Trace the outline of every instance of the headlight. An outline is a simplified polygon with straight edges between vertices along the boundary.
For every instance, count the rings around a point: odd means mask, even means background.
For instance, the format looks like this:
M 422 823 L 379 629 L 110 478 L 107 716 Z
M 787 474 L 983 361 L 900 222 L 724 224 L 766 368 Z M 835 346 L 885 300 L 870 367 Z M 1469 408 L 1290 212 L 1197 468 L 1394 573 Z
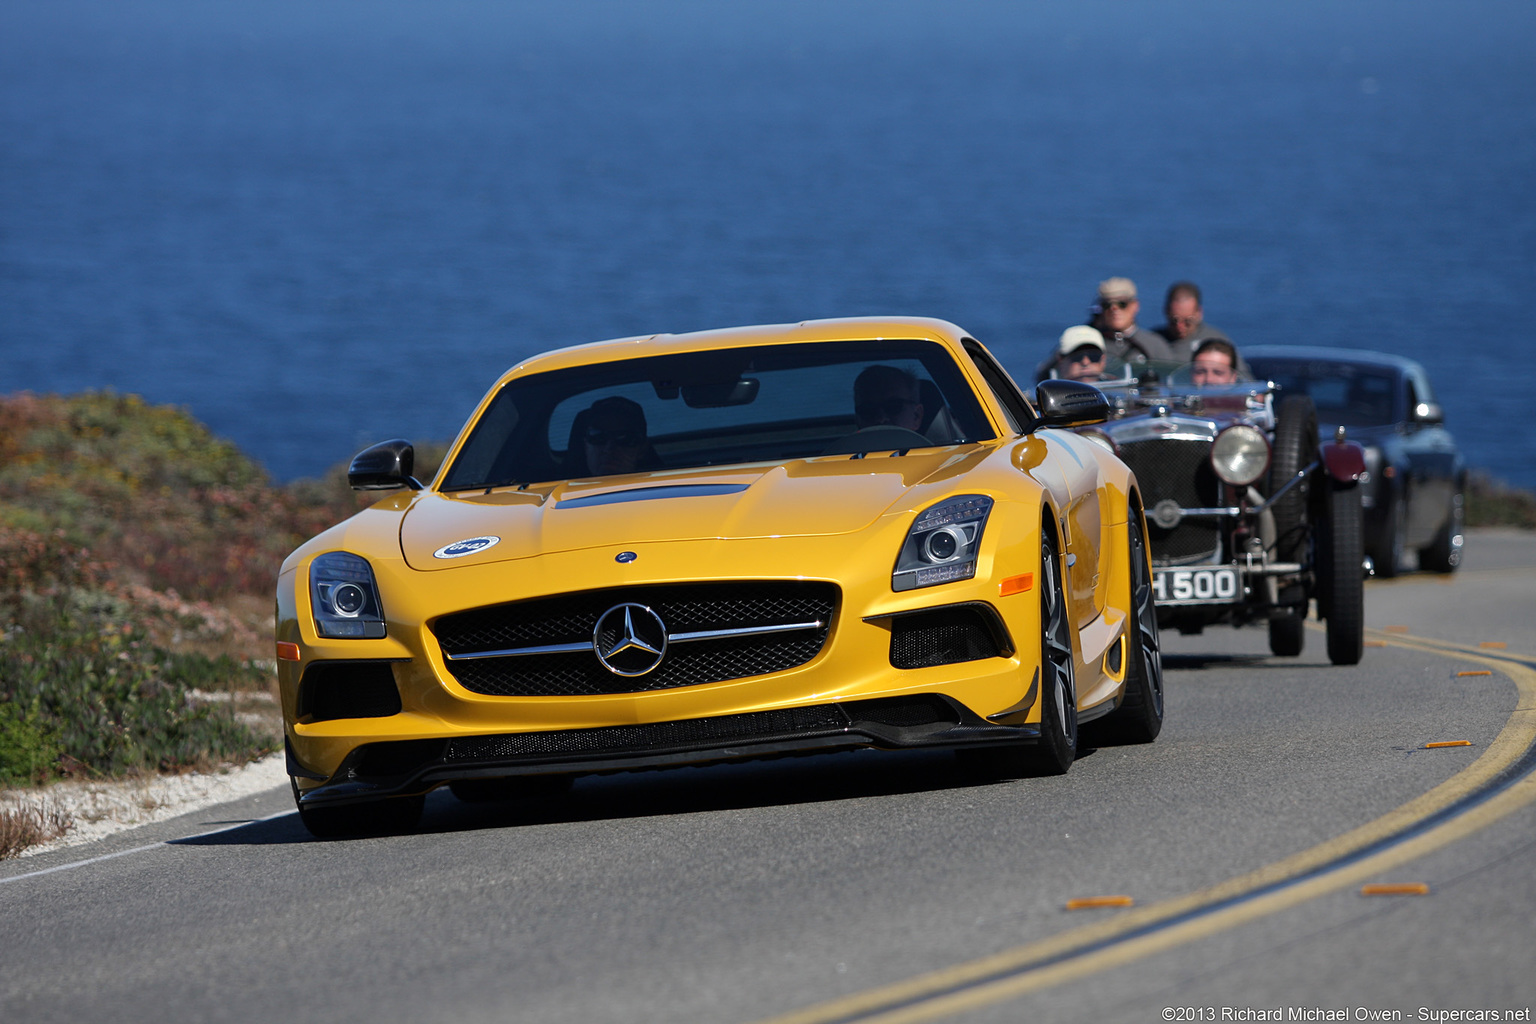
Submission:
M 310 586 L 316 630 L 319 636 L 334 638 L 381 638 L 387 634 L 376 582 L 368 562 L 362 558 L 345 552 L 329 552 L 316 557 L 310 567 Z
M 973 578 L 983 531 L 993 503 L 991 498 L 980 495 L 964 495 L 948 499 L 922 512 L 908 532 L 892 576 L 892 590 L 902 591 Z
M 1262 432 L 1255 427 L 1240 424 L 1229 427 L 1218 434 L 1212 446 L 1210 457 L 1213 468 L 1219 478 L 1229 484 L 1245 486 L 1261 478 L 1268 468 L 1270 457 L 1270 446 Z
M 1077 433 L 1089 440 L 1101 446 L 1112 454 L 1119 455 L 1118 450 L 1112 438 L 1105 431 L 1089 429 L 1079 429 Z

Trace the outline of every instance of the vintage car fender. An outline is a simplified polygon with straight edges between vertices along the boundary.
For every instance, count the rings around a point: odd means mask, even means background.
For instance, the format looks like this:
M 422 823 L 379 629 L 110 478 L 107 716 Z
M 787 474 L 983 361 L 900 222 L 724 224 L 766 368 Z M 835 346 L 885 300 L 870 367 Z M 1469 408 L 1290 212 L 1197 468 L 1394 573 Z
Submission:
M 1366 470 L 1364 447 L 1356 441 L 1334 439 L 1321 445 L 1321 454 L 1326 472 L 1333 480 L 1343 483 L 1359 481 Z

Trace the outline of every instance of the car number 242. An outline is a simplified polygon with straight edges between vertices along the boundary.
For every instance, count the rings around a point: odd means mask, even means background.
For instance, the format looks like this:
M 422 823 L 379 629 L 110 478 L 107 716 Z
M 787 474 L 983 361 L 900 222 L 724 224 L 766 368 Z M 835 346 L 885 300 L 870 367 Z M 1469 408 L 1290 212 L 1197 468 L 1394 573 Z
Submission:
M 1235 569 L 1227 567 L 1214 568 L 1168 569 L 1155 570 L 1153 580 L 1155 601 L 1160 604 L 1229 603 L 1238 600 L 1239 590 L 1238 575 Z

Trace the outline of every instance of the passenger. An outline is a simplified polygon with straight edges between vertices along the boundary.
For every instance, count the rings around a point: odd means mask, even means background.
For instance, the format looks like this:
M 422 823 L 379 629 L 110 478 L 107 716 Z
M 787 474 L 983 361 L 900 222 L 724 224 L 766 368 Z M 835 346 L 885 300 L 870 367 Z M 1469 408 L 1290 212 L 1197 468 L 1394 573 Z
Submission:
M 1238 379 L 1238 355 L 1235 347 L 1230 341 L 1220 338 L 1212 338 L 1200 343 L 1195 352 L 1191 368 L 1191 382 L 1197 386 L 1232 384 Z
M 1230 342 L 1230 338 L 1218 328 L 1204 321 L 1201 291 L 1197 284 L 1189 281 L 1178 281 L 1168 289 L 1164 305 L 1165 323 L 1156 329 L 1167 341 L 1175 359 L 1185 363 L 1192 359 L 1194 348 L 1205 340 L 1218 339 Z
M 1057 355 L 1051 376 L 1055 378 L 1091 382 L 1103 380 L 1106 361 L 1106 352 L 1102 336 L 1099 331 L 1086 325 L 1077 325 L 1066 329 L 1061 336 L 1057 348 Z
M 854 382 L 854 403 L 858 430 L 881 425 L 891 425 L 919 432 L 923 420 L 924 406 L 921 400 L 919 382 L 914 375 L 897 367 L 886 365 L 871 365 L 862 370 Z
M 581 414 L 585 421 L 581 432 L 587 470 L 591 475 L 612 475 L 632 473 L 644 468 L 650 454 L 646 420 L 643 408 L 634 401 L 618 396 L 611 396 L 597 401 Z
M 1115 276 L 1100 283 L 1090 325 L 1100 330 L 1108 357 L 1130 364 L 1140 364 L 1150 360 L 1170 360 L 1175 358 L 1167 340 L 1160 334 L 1136 324 L 1139 308 L 1136 286 L 1130 279 Z

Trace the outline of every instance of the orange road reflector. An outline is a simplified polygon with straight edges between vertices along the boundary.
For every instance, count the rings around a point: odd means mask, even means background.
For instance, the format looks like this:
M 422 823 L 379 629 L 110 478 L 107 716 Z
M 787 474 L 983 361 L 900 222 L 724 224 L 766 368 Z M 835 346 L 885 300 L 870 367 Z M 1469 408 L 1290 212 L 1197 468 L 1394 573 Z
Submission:
M 1456 672 L 1456 677 L 1485 676 L 1489 676 L 1492 674 L 1491 670 L 1463 670 Z
M 1409 627 L 1405 625 L 1389 625 L 1385 627 L 1385 631 L 1389 633 L 1409 633 Z
M 1439 741 L 1429 742 L 1424 744 L 1424 749 L 1429 749 L 1453 747 L 1472 746 L 1471 741 L 1465 740 L 1453 740 L 1449 741 Z
M 1424 883 L 1400 883 L 1394 884 L 1383 883 L 1363 885 L 1359 893 L 1363 896 L 1392 895 L 1429 895 L 1430 887 Z
M 1362 643 L 1366 647 L 1378 647 L 1383 648 L 1387 646 L 1386 641 L 1374 640 L 1367 640 Z
M 1134 898 L 1127 895 L 1110 895 L 1105 896 L 1077 898 L 1069 899 L 1066 904 L 1066 910 L 1073 910 L 1108 907 L 1126 907 L 1134 905 Z
M 1480 648 L 1491 649 L 1507 649 L 1507 643 L 1500 641 L 1486 641 L 1478 643 Z
M 297 661 L 301 660 L 300 646 L 296 643 L 280 641 L 276 643 L 276 655 L 279 660 L 293 661 Z
M 1003 579 L 999 585 L 1000 596 L 1006 597 L 1015 594 L 1029 591 L 1033 585 L 1033 573 L 1027 573 Z

